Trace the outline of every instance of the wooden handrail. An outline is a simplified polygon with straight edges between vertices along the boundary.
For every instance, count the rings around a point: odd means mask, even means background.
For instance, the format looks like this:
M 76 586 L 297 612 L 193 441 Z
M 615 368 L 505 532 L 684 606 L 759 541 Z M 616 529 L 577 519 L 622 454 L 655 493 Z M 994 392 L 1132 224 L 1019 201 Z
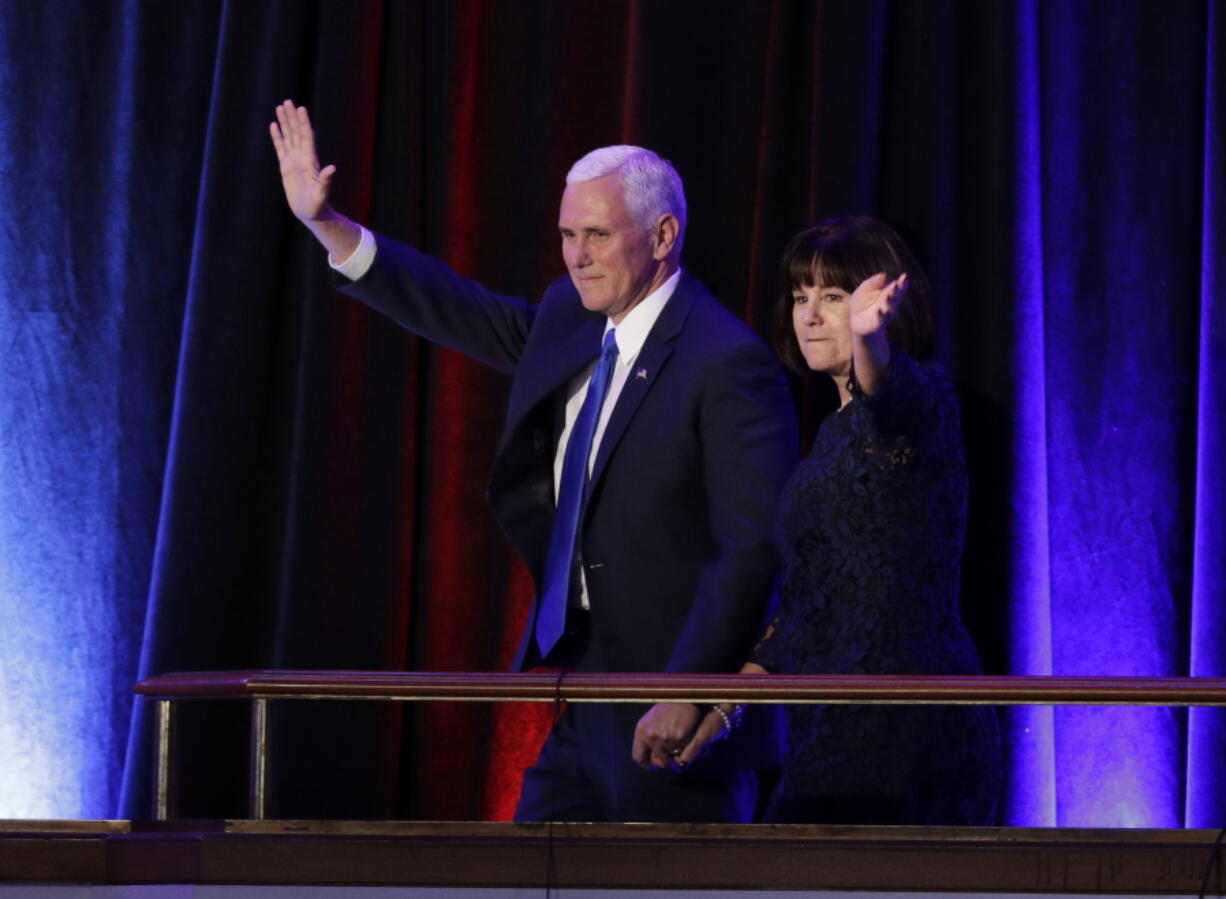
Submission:
M 156 755 L 154 817 L 160 821 L 172 816 L 174 791 L 171 760 L 174 737 L 174 703 L 188 699 L 250 699 L 252 707 L 249 799 L 252 819 L 265 817 L 270 703 L 274 700 L 312 699 L 420 701 L 654 702 L 673 701 L 758 703 L 1047 705 L 1226 706 L 1226 678 L 1174 677 L 1086 677 L 930 675 L 804 675 L 504 673 L 459 672 L 303 671 L 250 670 L 170 673 L 137 682 L 135 692 L 155 701 Z
M 1059 705 L 1082 705 L 1226 706 L 1226 678 L 1182 677 L 1113 677 L 925 675 L 578 674 L 467 672 L 300 671 L 249 670 L 172 673 L 151 677 L 136 683 L 136 693 L 158 699 L 224 698 L 506 701 L 635 702 L 677 701 L 753 703 Z

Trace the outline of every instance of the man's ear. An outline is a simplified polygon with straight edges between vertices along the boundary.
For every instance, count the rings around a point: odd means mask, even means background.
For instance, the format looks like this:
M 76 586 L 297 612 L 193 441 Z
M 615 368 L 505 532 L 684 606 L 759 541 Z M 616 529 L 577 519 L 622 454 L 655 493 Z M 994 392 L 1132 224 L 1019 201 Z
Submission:
M 652 257 L 657 260 L 663 260 L 667 258 L 673 253 L 679 232 L 679 223 L 677 217 L 670 213 L 666 213 L 659 218 L 653 230 L 653 236 L 655 244 Z

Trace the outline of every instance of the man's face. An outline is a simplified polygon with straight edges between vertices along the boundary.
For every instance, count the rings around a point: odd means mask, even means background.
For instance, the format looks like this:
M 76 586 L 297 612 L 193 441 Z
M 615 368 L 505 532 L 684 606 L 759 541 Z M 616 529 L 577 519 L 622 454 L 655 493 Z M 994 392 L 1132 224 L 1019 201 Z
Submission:
M 625 204 L 619 176 L 615 173 L 594 180 L 566 186 L 560 205 L 559 224 L 564 262 L 586 309 L 608 315 L 617 325 L 627 312 L 663 281 L 667 269 L 663 258 L 657 259 L 657 243 L 651 231 L 643 229 L 633 221 Z

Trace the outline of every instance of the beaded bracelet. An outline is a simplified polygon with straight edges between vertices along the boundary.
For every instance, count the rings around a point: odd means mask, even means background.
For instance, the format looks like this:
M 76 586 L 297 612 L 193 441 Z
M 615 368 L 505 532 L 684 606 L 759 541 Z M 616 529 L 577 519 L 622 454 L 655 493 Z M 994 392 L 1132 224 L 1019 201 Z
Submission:
M 738 704 L 733 706 L 731 714 L 724 711 L 720 705 L 716 704 L 712 706 L 713 710 L 717 712 L 722 720 L 724 727 L 724 732 L 729 733 L 740 725 L 743 715 L 743 705 Z

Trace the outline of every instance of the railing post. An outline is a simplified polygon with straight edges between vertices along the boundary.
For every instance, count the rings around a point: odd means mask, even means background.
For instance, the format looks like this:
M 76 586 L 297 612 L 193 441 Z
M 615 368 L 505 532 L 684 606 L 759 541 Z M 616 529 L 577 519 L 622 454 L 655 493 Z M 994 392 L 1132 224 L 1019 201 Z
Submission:
M 268 699 L 263 697 L 255 697 L 252 704 L 249 791 L 249 814 L 252 819 L 263 820 L 266 816 L 267 784 L 268 720 Z
M 155 774 L 155 788 L 153 800 L 153 815 L 155 820 L 161 821 L 168 820 L 175 811 L 175 802 L 172 760 L 173 751 L 174 707 L 173 700 L 165 698 L 155 700 L 155 735 L 156 751 Z

